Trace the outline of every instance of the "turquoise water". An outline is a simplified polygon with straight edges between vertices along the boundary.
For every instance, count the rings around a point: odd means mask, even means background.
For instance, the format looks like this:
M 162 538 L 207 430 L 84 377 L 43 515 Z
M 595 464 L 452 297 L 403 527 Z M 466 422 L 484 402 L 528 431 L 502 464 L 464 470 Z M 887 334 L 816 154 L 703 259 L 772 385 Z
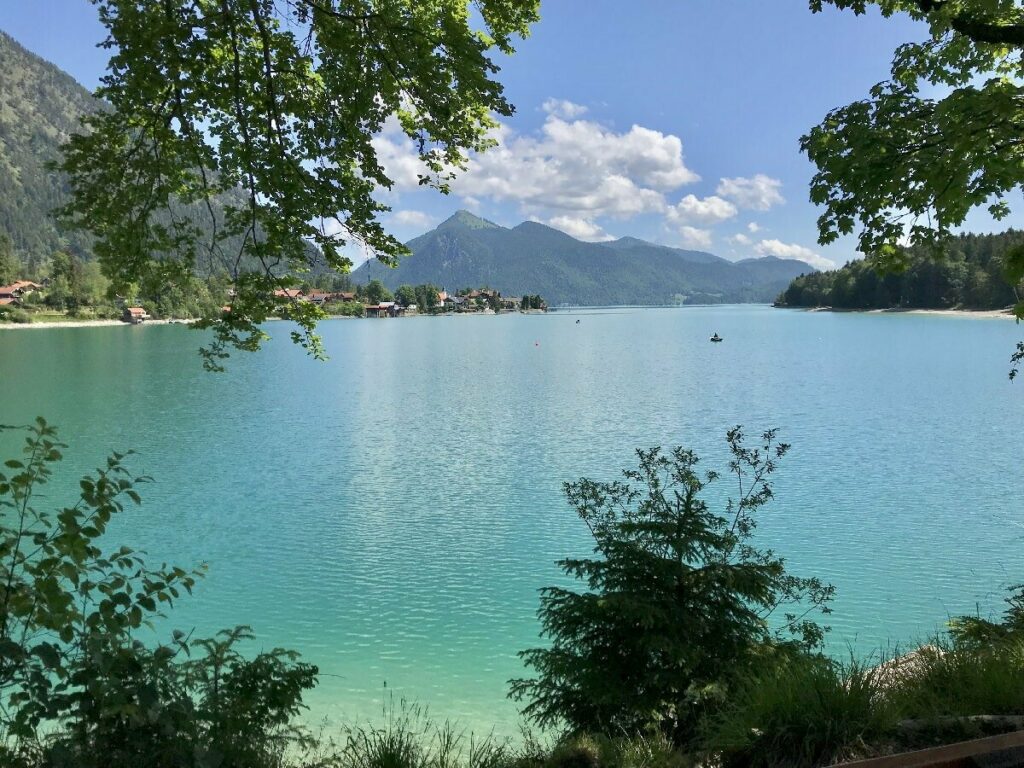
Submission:
M 224 375 L 205 374 L 195 353 L 201 337 L 180 326 L 0 331 L 0 423 L 22 422 L 39 413 L 59 426 L 71 446 L 66 463 L 77 478 L 111 449 L 135 448 L 132 466 L 156 480 L 143 488 L 144 504 L 121 520 L 117 538 L 177 564 L 210 562 L 210 575 L 173 614 L 171 625 L 204 633 L 243 622 L 253 625 L 261 645 L 294 647 L 323 670 L 310 715 L 339 721 L 375 717 L 390 692 L 426 703 L 433 713 L 505 732 L 515 731 L 516 708 L 505 699 L 505 681 L 521 672 L 516 652 L 537 643 L 537 589 L 560 579 L 553 560 L 587 550 L 585 531 L 561 497 L 561 483 L 583 475 L 612 479 L 638 446 L 684 443 L 720 466 L 725 429 L 742 422 L 752 434 L 774 425 L 794 447 L 777 474 L 776 501 L 763 517 L 759 539 L 785 553 L 794 571 L 826 578 L 838 587 L 830 641 L 835 651 L 868 653 L 889 642 L 905 642 L 933 631 L 950 615 L 998 608 L 1002 586 L 1024 580 L 1024 496 L 1019 469 L 1024 449 L 1024 382 L 1007 383 L 1008 355 L 1024 330 L 1005 320 L 927 316 L 808 313 L 744 306 L 323 323 L 322 330 L 331 361 L 317 364 L 288 342 L 285 325 L 269 326 L 276 339 L 256 356 L 237 355 Z M 706 342 L 716 330 L 726 343 Z

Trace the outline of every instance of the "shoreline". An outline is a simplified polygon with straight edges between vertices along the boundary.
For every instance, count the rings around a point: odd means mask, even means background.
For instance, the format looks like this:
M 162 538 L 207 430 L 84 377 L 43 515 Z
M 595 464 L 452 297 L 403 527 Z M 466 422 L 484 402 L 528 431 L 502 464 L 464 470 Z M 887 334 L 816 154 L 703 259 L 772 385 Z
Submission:
M 127 323 L 121 320 L 105 319 L 96 319 L 92 320 L 71 320 L 49 321 L 22 323 L 0 323 L 0 330 L 29 329 L 73 328 L 88 327 L 135 327 L 149 325 L 170 325 L 175 324 L 188 325 L 193 321 L 182 319 L 160 319 L 148 320 L 140 324 Z
M 967 317 L 979 319 L 989 319 L 996 318 L 1016 320 L 1011 309 L 985 310 L 897 308 L 883 309 L 849 309 L 826 307 L 777 307 L 783 309 L 790 309 L 809 312 L 870 314 L 897 314 L 928 315 L 952 317 Z
M 816 313 L 894 314 L 925 315 L 952 317 L 966 317 L 978 319 L 1016 319 L 1011 309 L 987 310 L 942 309 L 847 309 L 827 307 L 777 307 L 775 308 Z M 93 320 L 68 320 L 22 323 L 0 323 L 0 331 L 8 330 L 71 328 L 120 327 L 139 327 L 129 323 L 114 319 L 95 319 Z M 144 321 L 140 326 L 159 325 L 189 325 L 194 321 L 190 319 L 156 319 Z M 529 310 L 524 312 L 505 312 L 497 314 L 546 314 L 542 311 Z M 332 315 L 325 319 L 365 319 L 339 315 Z M 625 306 L 619 307 L 600 307 L 600 309 L 637 309 Z M 481 313 L 464 313 L 464 316 L 487 315 L 494 313 L 479 312 Z M 458 316 L 458 313 L 445 313 L 437 317 Z M 582 306 L 570 308 L 574 310 L 596 309 Z M 429 314 L 408 316 L 411 317 L 434 317 Z M 268 318 L 269 322 L 280 318 Z

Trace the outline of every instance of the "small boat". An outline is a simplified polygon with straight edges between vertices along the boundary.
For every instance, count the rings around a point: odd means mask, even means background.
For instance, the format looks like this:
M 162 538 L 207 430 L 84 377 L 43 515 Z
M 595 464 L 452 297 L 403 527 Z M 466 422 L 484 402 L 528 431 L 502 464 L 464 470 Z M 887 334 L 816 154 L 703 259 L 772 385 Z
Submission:
M 712 336 L 710 337 L 710 341 L 715 343 L 722 342 L 723 338 L 719 336 L 716 331 L 716 333 Z

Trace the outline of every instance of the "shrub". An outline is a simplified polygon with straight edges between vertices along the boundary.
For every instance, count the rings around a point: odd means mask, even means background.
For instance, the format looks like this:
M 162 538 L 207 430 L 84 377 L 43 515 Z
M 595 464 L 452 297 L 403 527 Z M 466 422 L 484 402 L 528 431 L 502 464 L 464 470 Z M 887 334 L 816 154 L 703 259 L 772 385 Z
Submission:
M 586 479 L 564 485 L 566 496 L 593 536 L 595 557 L 560 561 L 562 571 L 585 584 L 586 592 L 551 586 L 543 590 L 539 615 L 549 647 L 529 650 L 519 654 L 538 677 L 511 681 L 511 696 L 528 702 L 523 714 L 542 726 L 567 725 L 571 731 L 638 734 L 654 726 L 680 744 L 690 739 L 702 714 L 717 707 L 731 678 L 772 648 L 811 647 L 821 642 L 822 628 L 805 618 L 810 610 L 825 610 L 834 589 L 816 580 L 789 575 L 781 558 L 751 546 L 755 513 L 772 498 L 771 475 L 789 447 L 776 441 L 774 430 L 764 434 L 759 449 L 746 448 L 740 428 L 729 431 L 727 440 L 732 456 L 728 470 L 739 481 L 740 497 L 727 503 L 723 514 L 715 514 L 701 497 L 705 488 L 719 477 L 717 473 L 698 474 L 698 456 L 679 447 L 666 456 L 658 449 L 638 452 L 639 468 L 624 472 L 625 482 L 602 483 Z M 769 630 L 766 617 L 779 609 L 785 616 L 777 633 Z M 787 607 L 802 604 L 802 612 L 786 614 Z
M 210 765 L 261 768 L 277 765 L 289 744 L 304 744 L 305 733 L 290 724 L 301 707 L 302 693 L 315 684 L 317 668 L 298 662 L 294 653 L 278 649 L 246 660 L 234 647 L 252 635 L 245 627 L 223 632 L 211 640 L 190 640 L 175 632 L 168 643 L 149 648 L 134 638 L 135 632 L 192 588 L 200 572 L 171 566 L 147 567 L 143 556 L 127 547 L 104 551 L 100 541 L 113 516 L 123 513 L 125 502 L 141 502 L 135 487 L 147 478 L 131 476 L 124 464 L 125 454 L 113 453 L 95 474 L 81 478 L 79 499 L 54 513 L 35 505 L 67 447 L 56 438 L 56 430 L 40 418 L 24 431 L 23 458 L 6 461 L 0 474 L 0 756 L 29 767 L 76 768 L 192 767 Z
M 27 324 L 31 322 L 31 314 L 25 310 L 17 307 L 0 307 L 0 321 L 22 324 Z

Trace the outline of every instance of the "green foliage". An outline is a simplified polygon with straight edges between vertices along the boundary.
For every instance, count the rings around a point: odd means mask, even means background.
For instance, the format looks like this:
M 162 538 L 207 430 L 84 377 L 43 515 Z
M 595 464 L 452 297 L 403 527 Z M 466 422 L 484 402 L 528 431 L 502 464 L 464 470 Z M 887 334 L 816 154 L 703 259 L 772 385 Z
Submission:
M 332 764 L 349 768 L 512 768 L 520 762 L 520 757 L 507 741 L 498 740 L 492 735 L 480 739 L 457 729 L 448 722 L 440 723 L 433 722 L 423 707 L 403 701 L 396 707 L 393 699 L 389 699 L 384 711 L 384 722 L 379 726 L 355 726 L 347 729 L 344 748 Z
M 416 303 L 420 311 L 429 312 L 440 306 L 440 291 L 434 284 L 422 284 L 415 286 L 415 293 Z
M 774 430 L 764 433 L 759 448 L 747 448 L 739 427 L 726 435 L 732 458 L 728 469 L 738 482 L 739 496 L 716 515 L 701 496 L 719 476 L 714 471 L 699 475 L 697 454 L 677 447 L 668 456 L 657 449 L 638 452 L 639 468 L 624 472 L 625 481 L 606 483 L 585 479 L 564 485 L 566 496 L 593 536 L 595 557 L 563 560 L 559 564 L 566 574 L 586 584 L 586 592 L 553 586 L 543 589 L 539 617 L 550 646 L 520 653 L 538 677 L 511 681 L 511 696 L 528 702 L 523 714 L 544 727 L 565 723 L 571 730 L 637 733 L 654 726 L 678 742 L 692 740 L 699 718 L 716 708 L 732 679 L 751 666 L 782 653 L 819 644 L 824 630 L 806 618 L 812 610 L 826 610 L 834 589 L 816 580 L 789 575 L 781 558 L 750 544 L 756 526 L 755 513 L 773 498 L 770 477 L 789 447 L 777 442 Z M 767 618 L 781 608 L 785 615 L 773 632 Z M 802 613 L 787 612 L 799 604 Z
M 1019 638 L 989 646 L 958 642 L 939 641 L 917 653 L 912 672 L 903 683 L 892 687 L 887 694 L 902 718 L 929 721 L 952 717 L 967 717 L 981 715 L 1024 715 L 1024 645 Z
M 355 301 L 349 302 L 335 302 L 326 304 L 324 308 L 327 313 L 331 315 L 349 317 L 363 317 L 365 312 L 364 306 L 361 302 Z
M 114 516 L 141 500 L 135 487 L 147 478 L 131 476 L 123 462 L 127 455 L 113 453 L 102 468 L 80 480 L 78 502 L 52 513 L 38 506 L 65 447 L 52 427 L 41 419 L 29 427 L 18 428 L 25 434 L 23 457 L 6 461 L 0 474 L 0 735 L 0 759 L 40 768 L 133 768 L 137 766 L 277 766 L 288 744 L 304 744 L 305 734 L 290 724 L 301 706 L 302 693 L 315 684 L 317 668 L 297 662 L 296 654 L 277 649 L 246 660 L 234 646 L 253 637 L 246 627 L 224 632 L 209 640 L 192 640 L 175 631 L 169 643 L 148 648 L 136 635 L 193 586 L 201 571 L 165 565 L 149 568 L 142 554 L 124 546 L 105 551 L 99 543 Z
M 293 338 L 317 356 L 323 352 L 313 330 L 322 313 L 311 303 L 275 299 L 273 290 L 289 286 L 281 271 L 302 275 L 317 266 L 342 274 L 351 266 L 341 247 L 354 241 L 390 265 L 407 251 L 377 220 L 388 208 L 373 197 L 376 189 L 392 187 L 371 141 L 388 119 L 396 119 L 429 170 L 422 182 L 446 191 L 453 169 L 463 168 L 468 151 L 487 149 L 494 115 L 509 115 L 513 111 L 494 78 L 493 51 L 511 54 L 513 38 L 525 35 L 538 16 L 538 0 L 478 0 L 471 5 L 467 0 L 368 0 L 356 4 L 327 0 L 227 0 L 214 4 L 171 0 L 159 4 L 112 0 L 94 0 L 109 34 L 110 66 L 98 92 L 111 108 L 87 117 L 87 134 L 70 138 L 61 167 L 70 179 L 75 198 L 64 210 L 65 220 L 95 236 L 94 250 L 115 287 L 153 277 L 172 283 L 188 280 L 201 260 L 225 268 L 237 285 L 231 313 L 207 323 L 215 335 L 205 361 L 215 368 L 231 346 L 253 350 L 264 337 L 257 325 L 273 314 L 296 321 L 301 329 Z M 202 213 L 212 199 L 224 199 L 223 216 L 206 209 L 209 227 L 199 227 L 198 218 L 178 212 L 178 202 Z M 243 256 L 255 269 L 239 270 Z
M 379 279 L 373 279 L 365 286 L 365 298 L 368 303 L 373 304 L 378 304 L 381 302 L 393 301 L 393 297 L 391 293 Z
M 0 285 L 7 285 L 18 279 L 21 269 L 20 264 L 14 255 L 13 246 L 9 237 L 2 231 L 0 231 Z
M 883 271 L 878 259 L 872 258 L 851 262 L 838 270 L 803 275 L 795 279 L 777 299 L 780 304 L 796 307 L 828 306 L 847 309 L 923 308 L 950 308 L 995 309 L 1010 306 L 1019 300 L 1020 278 L 1010 282 L 1020 267 L 1018 255 L 1024 247 L 1024 233 L 1013 229 L 998 235 L 961 235 L 945 242 L 941 248 L 941 258 L 937 258 L 932 250 L 920 247 L 901 250 L 901 271 Z
M 855 750 L 867 742 L 889 737 L 897 721 L 896 710 L 886 699 L 881 677 L 876 669 L 855 661 L 843 666 L 822 656 L 799 654 L 754 672 L 735 686 L 722 710 L 706 725 L 702 748 L 720 760 L 723 767 L 741 766 L 753 768 L 799 768 L 832 764 L 858 755 Z
M 1011 588 L 1010 593 L 1004 600 L 1006 607 L 1000 621 L 994 621 L 977 616 L 962 616 L 953 618 L 950 623 L 950 634 L 958 645 L 974 647 L 987 647 L 1011 641 L 1024 640 L 1024 585 L 1018 585 Z
M 900 46 L 894 55 L 890 81 L 873 86 L 869 98 L 834 110 L 802 139 L 802 148 L 819 169 L 811 185 L 811 201 L 826 207 L 818 222 L 821 243 L 858 230 L 859 250 L 872 254 L 899 243 L 906 234 L 914 245 L 940 243 L 975 207 L 984 206 L 999 219 L 1010 211 L 1004 196 L 1023 182 L 1018 114 L 1024 91 L 1019 79 L 1021 72 L 1020 49 L 1024 44 L 1024 9 L 1010 0 L 810 0 L 811 10 L 820 11 L 825 3 L 863 13 L 869 4 L 878 6 L 886 17 L 901 12 L 928 24 L 928 39 Z
M 889 81 L 874 85 L 868 98 L 834 110 L 801 139 L 801 147 L 818 169 L 811 183 L 810 200 L 825 209 L 818 219 L 819 243 L 828 243 L 857 230 L 858 248 L 886 271 L 905 266 L 903 241 L 938 253 L 971 210 L 984 206 L 997 221 L 1010 214 L 1009 198 L 1024 182 L 1024 147 L 1020 140 L 1020 112 L 1024 99 L 1022 52 L 1024 45 L 1024 10 L 1016 0 L 809 0 L 812 11 L 821 11 L 825 3 L 863 14 L 868 5 L 876 5 L 886 17 L 902 12 L 928 24 L 928 37 L 923 41 L 901 45 L 895 52 Z M 1020 259 L 1010 259 L 1007 274 L 1010 284 L 1018 283 L 1024 274 Z M 1024 347 L 1019 344 L 1011 362 L 1010 379 L 1015 378 Z M 1018 317 L 1024 316 L 1024 304 L 1016 297 Z
M 414 287 L 407 284 L 403 284 L 396 289 L 394 296 L 397 303 L 403 306 L 415 305 L 417 303 L 416 298 L 416 291 Z

